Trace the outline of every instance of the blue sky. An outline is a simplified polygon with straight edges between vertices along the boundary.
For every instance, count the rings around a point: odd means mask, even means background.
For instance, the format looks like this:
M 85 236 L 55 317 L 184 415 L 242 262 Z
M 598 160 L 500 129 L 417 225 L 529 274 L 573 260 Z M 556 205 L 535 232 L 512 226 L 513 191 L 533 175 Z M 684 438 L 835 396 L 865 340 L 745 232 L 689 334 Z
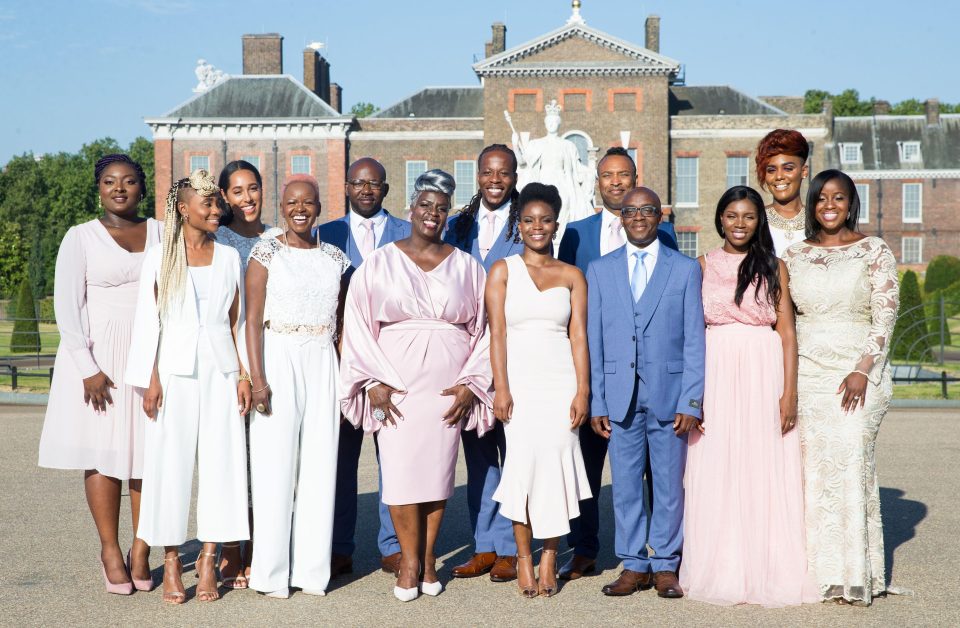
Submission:
M 0 0 L 0 78 L 4 94 L 0 101 L 0 165 L 16 154 L 74 151 L 87 141 L 111 135 L 124 145 L 137 136 L 150 134 L 142 118 L 162 114 L 192 96 L 195 62 L 201 57 L 227 73 L 241 73 L 241 34 L 279 31 L 284 37 L 284 72 L 302 79 L 302 48 L 311 41 L 326 42 L 332 80 L 343 85 L 346 108 L 358 101 L 370 101 L 383 108 L 427 85 L 477 85 L 471 66 L 489 38 L 491 22 L 505 21 L 509 48 L 562 25 L 570 14 L 570 0 L 464 2 L 451 0 L 366 1 L 128 0 Z M 914 0 L 910 2 L 851 0 L 764 1 L 754 0 L 583 0 L 582 14 L 590 26 L 642 45 L 644 17 L 652 12 L 661 16 L 661 52 L 685 64 L 688 85 L 729 84 L 753 95 L 801 95 L 808 87 L 837 91 L 853 86 L 863 96 L 891 100 L 937 97 L 949 103 L 960 102 L 960 39 L 954 29 L 960 21 L 960 3 L 949 0 Z

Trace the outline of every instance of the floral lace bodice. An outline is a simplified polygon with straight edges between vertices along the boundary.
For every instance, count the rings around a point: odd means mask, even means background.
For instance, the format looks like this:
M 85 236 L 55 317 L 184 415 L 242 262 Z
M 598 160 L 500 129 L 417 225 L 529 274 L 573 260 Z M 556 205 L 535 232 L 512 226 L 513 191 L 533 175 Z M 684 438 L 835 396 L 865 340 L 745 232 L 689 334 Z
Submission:
M 241 264 L 243 272 L 245 273 L 252 248 L 262 239 L 273 238 L 283 232 L 278 228 L 265 225 L 265 229 L 263 233 L 259 235 L 251 237 L 241 236 L 227 226 L 223 226 L 219 227 L 216 233 L 216 240 L 220 243 L 231 247 L 237 250 L 240 256 Z
M 894 255 L 883 240 L 871 236 L 849 245 L 833 247 L 822 247 L 801 243 L 792 246 L 783 255 L 789 271 L 791 294 L 797 309 L 797 328 L 800 353 L 825 368 L 834 368 L 850 372 L 856 370 L 863 372 L 875 383 L 879 380 L 886 361 L 899 303 L 897 267 Z
M 745 292 L 740 307 L 734 301 L 739 266 L 745 256 L 732 254 L 719 248 L 705 255 L 705 268 L 702 287 L 702 293 L 705 322 L 709 325 L 722 325 L 736 323 L 759 326 L 771 326 L 776 323 L 777 317 L 775 307 L 767 301 L 765 288 L 761 287 L 758 305 L 755 295 L 755 285 L 751 285 Z
M 351 265 L 349 258 L 338 248 L 331 244 L 321 243 L 317 248 L 309 249 L 290 248 L 275 238 L 260 239 L 252 250 L 249 258 L 255 260 L 268 269 L 268 276 L 263 321 L 270 329 L 280 333 L 317 336 L 334 340 L 336 333 L 336 316 L 342 275 Z

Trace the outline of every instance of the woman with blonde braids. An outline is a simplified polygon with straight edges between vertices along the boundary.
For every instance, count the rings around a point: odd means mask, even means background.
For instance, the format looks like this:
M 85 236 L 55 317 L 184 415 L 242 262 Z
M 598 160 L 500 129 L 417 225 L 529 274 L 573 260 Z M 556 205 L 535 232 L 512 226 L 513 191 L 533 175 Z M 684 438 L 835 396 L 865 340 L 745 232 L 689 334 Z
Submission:
M 243 352 L 241 266 L 237 250 L 213 241 L 220 219 L 215 180 L 204 170 L 195 170 L 189 177 L 176 182 L 168 193 L 162 246 L 149 250 L 142 268 L 134 333 L 126 374 L 126 382 L 145 389 L 143 407 L 150 420 L 146 426 L 141 515 L 138 537 L 151 546 L 165 546 L 163 601 L 178 604 L 185 601 L 178 547 L 186 540 L 195 459 L 198 465 L 197 536 L 204 544 L 196 563 L 198 578 L 197 599 L 210 602 L 219 598 L 214 560 L 216 543 L 249 539 L 243 415 L 250 410 L 251 386 L 240 356 Z

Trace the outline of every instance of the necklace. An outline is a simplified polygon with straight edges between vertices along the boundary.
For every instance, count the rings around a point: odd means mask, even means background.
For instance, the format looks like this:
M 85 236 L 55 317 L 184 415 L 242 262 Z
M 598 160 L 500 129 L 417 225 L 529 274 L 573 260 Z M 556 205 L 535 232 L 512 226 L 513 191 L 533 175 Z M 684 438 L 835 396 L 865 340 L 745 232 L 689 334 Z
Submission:
M 805 213 L 802 206 L 800 212 L 794 217 L 789 219 L 781 216 L 772 206 L 766 208 L 768 222 L 771 226 L 784 231 L 785 238 L 790 242 L 794 241 L 795 232 L 800 232 L 802 235 L 805 231 Z

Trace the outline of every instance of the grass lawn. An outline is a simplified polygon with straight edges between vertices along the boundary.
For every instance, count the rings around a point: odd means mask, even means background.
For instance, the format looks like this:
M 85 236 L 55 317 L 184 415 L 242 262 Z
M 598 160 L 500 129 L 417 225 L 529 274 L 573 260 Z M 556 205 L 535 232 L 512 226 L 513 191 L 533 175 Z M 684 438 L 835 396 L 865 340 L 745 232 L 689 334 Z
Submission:
M 60 340 L 59 333 L 56 324 L 50 323 L 41 323 L 39 327 L 41 344 L 41 354 L 55 354 Z M 14 353 L 10 351 L 10 340 L 12 335 L 14 322 L 4 320 L 0 322 L 0 357 L 31 355 L 29 354 Z

